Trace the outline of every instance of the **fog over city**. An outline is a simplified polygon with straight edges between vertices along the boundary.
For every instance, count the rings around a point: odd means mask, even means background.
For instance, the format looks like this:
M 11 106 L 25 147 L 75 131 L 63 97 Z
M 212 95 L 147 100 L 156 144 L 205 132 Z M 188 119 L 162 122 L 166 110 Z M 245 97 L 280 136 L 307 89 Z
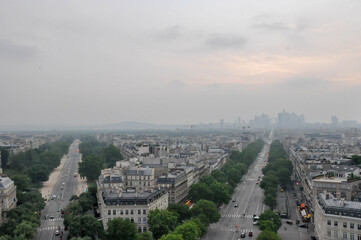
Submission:
M 185 124 L 217 122 L 221 119 L 231 123 L 240 116 L 242 120 L 251 120 L 254 115 L 264 113 L 274 117 L 283 110 L 304 115 L 307 122 L 330 122 L 333 114 L 341 120 L 361 120 L 360 102 L 361 84 L 361 0 L 312 0 L 302 1 L 270 0 L 254 1 L 248 0 L 166 1 L 150 0 L 136 1 L 0 1 L 0 125 L 41 124 L 90 125 L 134 121 L 150 123 Z

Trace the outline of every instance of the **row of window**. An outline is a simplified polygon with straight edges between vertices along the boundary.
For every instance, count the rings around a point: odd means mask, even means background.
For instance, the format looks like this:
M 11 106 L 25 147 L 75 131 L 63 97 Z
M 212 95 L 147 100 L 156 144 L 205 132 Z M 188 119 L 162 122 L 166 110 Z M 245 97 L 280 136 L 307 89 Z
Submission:
M 132 216 L 134 214 L 134 210 L 133 209 L 131 210 L 119 210 L 121 216 L 122 215 L 129 215 L 129 212 Z M 111 215 L 112 214 L 112 210 L 108 210 L 108 215 Z M 113 210 L 113 215 L 116 215 L 117 214 L 117 210 Z M 143 209 L 143 214 L 147 214 L 147 210 L 145 209 Z M 142 210 L 141 212 L 141 209 L 138 209 L 138 214 L 141 214 Z
M 130 182 L 126 182 L 126 185 L 133 186 L 133 182 L 131 180 Z M 143 185 L 146 186 L 146 185 L 150 186 L 150 182 L 146 183 L 148 182 L 143 182 Z M 139 183 L 140 187 L 142 184 L 141 180 Z M 136 182 L 135 181 L 134 186 L 136 186 Z
M 150 180 L 150 176 L 136 176 L 126 175 L 125 178 L 126 179 L 141 180 Z
M 348 226 L 347 222 L 343 222 L 343 227 L 345 228 L 349 227 Z M 354 229 L 354 223 L 350 223 L 349 226 L 351 229 Z M 361 230 L 361 224 L 358 224 L 357 227 L 357 229 Z M 338 226 L 338 221 L 334 221 L 334 226 Z M 328 220 L 327 223 L 327 225 L 331 225 L 331 220 Z
M 346 239 L 355 240 L 355 236 L 354 233 L 350 233 L 348 239 L 348 234 L 347 232 L 343 232 L 342 237 L 342 239 Z M 334 236 L 332 237 L 336 238 L 339 238 L 338 230 L 334 230 Z M 331 229 L 328 229 L 327 232 L 327 236 L 330 237 L 331 237 Z M 361 240 L 361 234 L 358 234 L 357 236 L 357 240 Z

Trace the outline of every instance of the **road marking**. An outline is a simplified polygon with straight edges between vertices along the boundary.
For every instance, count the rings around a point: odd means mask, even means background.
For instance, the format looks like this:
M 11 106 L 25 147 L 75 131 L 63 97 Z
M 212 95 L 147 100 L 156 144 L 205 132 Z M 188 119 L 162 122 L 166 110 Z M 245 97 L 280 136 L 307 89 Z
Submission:
M 225 214 L 227 215 L 223 215 L 220 217 L 227 218 L 253 218 L 253 215 L 247 215 L 243 216 L 243 214 Z

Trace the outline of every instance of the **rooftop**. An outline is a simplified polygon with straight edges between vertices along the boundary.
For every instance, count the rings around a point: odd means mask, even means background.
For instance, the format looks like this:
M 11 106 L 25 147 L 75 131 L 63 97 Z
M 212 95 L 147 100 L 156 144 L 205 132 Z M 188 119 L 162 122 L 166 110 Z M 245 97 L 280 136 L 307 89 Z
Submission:
M 331 193 L 320 193 L 318 196 L 318 202 L 320 206 L 324 211 L 326 214 L 337 215 L 348 217 L 361 218 L 361 202 L 350 201 L 340 200 L 336 199 Z

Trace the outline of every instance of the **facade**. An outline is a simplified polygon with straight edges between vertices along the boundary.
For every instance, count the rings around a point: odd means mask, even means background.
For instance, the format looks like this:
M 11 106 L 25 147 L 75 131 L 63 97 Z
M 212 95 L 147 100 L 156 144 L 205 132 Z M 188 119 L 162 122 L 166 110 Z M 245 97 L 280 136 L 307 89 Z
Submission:
M 350 201 L 358 201 L 360 200 L 358 194 L 361 190 L 361 180 L 350 181 L 345 178 L 332 178 L 322 177 L 313 180 L 313 196 L 317 196 L 319 193 L 323 193 L 325 190 L 333 195 L 338 199 L 344 198 L 345 200 Z
M 154 210 L 157 208 L 161 210 L 168 208 L 168 193 L 166 189 L 153 189 L 149 191 L 139 192 L 131 191 L 133 192 L 127 192 L 115 191 L 111 189 L 102 189 L 98 182 L 98 205 L 104 228 L 107 229 L 107 225 L 110 220 L 117 218 L 129 219 L 137 225 L 138 233 L 143 232 L 148 230 L 147 218 L 150 210 Z
M 157 180 L 158 187 L 165 188 L 169 189 L 169 203 L 172 204 L 178 203 L 184 200 L 185 200 L 186 197 L 188 193 L 188 184 L 186 172 L 183 170 L 171 170 L 167 175 L 159 177 Z
M 133 188 L 137 191 L 142 191 L 146 189 L 155 187 L 155 179 L 154 168 L 131 167 L 130 167 L 122 170 L 126 188 Z
M 337 240 L 342 239 L 357 240 L 361 240 L 361 203 L 359 202 L 341 200 L 337 200 L 337 198 L 330 193 L 318 193 L 318 197 L 315 201 L 315 231 L 318 236 L 318 239 L 323 240 Z
M 11 179 L 7 177 L 4 177 L 0 176 L 0 200 L 1 210 L 0 225 L 5 219 L 6 221 L 6 215 L 7 211 L 16 207 L 17 198 L 16 197 L 16 187 Z

